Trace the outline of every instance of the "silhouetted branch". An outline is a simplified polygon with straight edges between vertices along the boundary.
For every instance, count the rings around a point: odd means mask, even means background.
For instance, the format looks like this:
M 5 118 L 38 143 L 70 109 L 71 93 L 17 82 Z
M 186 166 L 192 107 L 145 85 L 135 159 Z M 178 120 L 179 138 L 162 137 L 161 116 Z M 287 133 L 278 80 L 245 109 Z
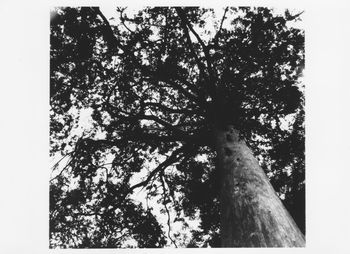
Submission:
M 60 172 L 59 174 L 58 174 L 53 178 L 48 181 L 51 182 L 58 178 L 58 177 L 62 175 L 63 172 L 67 169 L 68 169 L 68 168 L 73 160 L 72 158 L 67 164 Z
M 85 212 L 76 212 L 78 213 L 73 213 L 74 216 L 103 216 L 103 213 L 95 212 L 89 212 L 91 213 Z
M 205 69 L 204 65 L 200 60 L 197 55 L 193 46 L 193 44 L 189 34 L 188 28 L 186 24 L 186 23 L 183 18 L 179 15 L 181 20 L 181 25 L 185 33 L 186 40 L 190 49 L 191 52 L 196 62 L 199 69 L 203 76 L 204 74 L 205 76 Z M 179 14 L 179 10 L 177 10 L 182 8 L 180 8 L 176 8 L 176 9 Z
M 286 19 L 287 21 L 291 21 L 297 18 L 305 12 L 303 11 L 295 15 L 291 15 L 289 11 L 287 9 L 286 14 Z
M 130 187 L 125 195 L 126 196 L 131 193 L 132 193 L 133 190 L 140 187 L 146 186 L 153 177 L 160 172 L 164 170 L 171 165 L 177 161 L 181 155 L 181 154 L 185 152 L 188 147 L 189 146 L 185 145 L 183 146 L 172 153 L 170 157 L 169 157 L 163 162 L 154 169 L 145 180 L 134 185 Z
M 171 234 L 171 218 L 169 210 L 167 206 L 167 197 L 169 196 L 166 190 L 164 179 L 163 180 L 164 176 L 165 175 L 161 174 L 160 178 L 163 190 L 163 204 L 167 214 L 168 220 L 167 219 L 168 231 L 168 236 L 169 238 L 176 248 L 178 247 L 175 241 L 172 239 Z
M 208 48 L 198 34 L 194 29 L 188 20 L 185 13 L 182 8 L 178 7 L 176 9 L 182 21 L 194 35 L 201 46 L 203 50 L 207 64 L 208 68 L 209 76 L 208 86 L 207 89 L 209 93 L 212 97 L 216 97 L 216 87 L 214 83 L 215 77 L 215 75 L 212 68 L 212 65 Z
M 60 162 L 69 155 L 73 153 L 74 152 L 70 152 L 66 154 L 65 154 L 61 159 L 52 166 L 52 170 L 56 169 Z
M 150 106 L 151 108 L 155 108 L 160 109 L 166 111 L 170 113 L 175 113 L 191 115 L 198 114 L 199 112 L 199 110 L 193 110 L 183 109 L 179 109 L 171 108 L 166 106 L 161 103 L 149 102 L 145 102 L 143 103 L 142 103 L 145 107 Z
M 198 103 L 200 101 L 199 100 L 195 95 L 191 93 L 186 89 L 185 89 L 180 85 L 175 82 L 174 82 L 167 78 L 161 77 L 157 71 L 151 71 L 149 67 L 150 66 L 143 65 L 139 60 L 127 46 L 122 45 L 119 41 L 114 35 L 113 31 L 107 19 L 102 13 L 98 7 L 92 9 L 101 17 L 104 22 L 104 36 L 108 43 L 107 44 L 111 46 L 118 47 L 123 50 L 125 54 L 126 54 L 131 58 L 133 62 L 142 72 L 143 76 L 148 76 L 156 80 L 161 81 L 168 83 L 169 83 L 169 81 L 173 88 L 177 89 L 189 99 L 193 101 Z M 186 85 L 191 84 L 188 82 L 186 82 Z M 199 60 L 198 63 L 200 63 Z
M 122 16 L 124 11 L 126 8 L 117 8 L 118 9 L 116 10 L 120 12 L 120 20 L 122 24 L 130 33 L 134 33 L 134 31 L 133 31 L 125 24 L 125 20 L 129 20 L 126 18 L 125 18 Z
M 191 24 L 189 22 L 187 18 L 185 13 L 181 7 L 176 7 L 176 10 L 181 19 L 187 26 L 194 35 L 196 38 L 198 42 L 199 42 L 203 49 L 204 51 L 206 48 L 206 46 L 203 41 L 198 34 L 193 28 Z
M 160 80 L 171 84 L 173 88 L 175 88 L 181 92 L 183 94 L 189 99 L 195 102 L 199 102 L 199 101 L 198 97 L 190 92 L 186 89 L 181 86 L 181 85 L 176 83 L 176 82 L 169 79 L 162 79 Z
M 219 37 L 221 32 L 224 20 L 225 20 L 227 11 L 228 11 L 228 7 L 226 7 L 222 18 L 221 21 L 219 29 L 216 34 L 214 38 L 214 45 L 217 46 L 218 40 Z
M 165 127 L 169 130 L 180 135 L 187 136 L 188 136 L 187 133 L 177 128 L 170 123 L 169 123 L 162 119 L 153 115 L 143 115 L 143 116 L 139 118 L 142 120 L 151 120 L 155 122 L 160 124 Z
M 106 40 L 107 40 L 107 44 L 111 47 L 114 48 L 117 46 L 124 50 L 125 50 L 125 48 L 117 39 L 114 35 L 114 33 L 109 23 L 109 22 L 102 12 L 100 11 L 99 7 L 92 7 L 92 8 L 97 15 L 101 17 L 104 22 L 104 27 L 103 34 Z

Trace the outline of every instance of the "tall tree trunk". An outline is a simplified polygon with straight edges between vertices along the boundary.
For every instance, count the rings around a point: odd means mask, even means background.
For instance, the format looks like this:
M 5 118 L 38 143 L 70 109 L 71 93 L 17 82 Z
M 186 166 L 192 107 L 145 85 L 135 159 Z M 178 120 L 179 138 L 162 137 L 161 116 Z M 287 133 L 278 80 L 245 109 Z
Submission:
M 218 129 L 215 132 L 215 143 L 218 156 L 218 160 L 221 177 L 221 247 L 305 247 L 305 238 L 275 192 L 263 170 L 244 140 L 240 139 L 238 131 L 231 126 L 227 126 L 224 130 Z

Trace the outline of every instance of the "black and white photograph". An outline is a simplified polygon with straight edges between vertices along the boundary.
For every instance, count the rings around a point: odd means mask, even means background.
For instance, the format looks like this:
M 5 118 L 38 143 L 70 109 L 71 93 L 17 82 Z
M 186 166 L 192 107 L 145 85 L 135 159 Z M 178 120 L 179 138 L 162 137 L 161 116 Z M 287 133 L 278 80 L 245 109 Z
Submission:
M 213 8 L 191 7 L 147 7 L 146 8 L 110 7 L 58 7 L 51 10 L 50 18 L 50 154 L 53 162 L 50 183 L 50 248 L 89 248 L 226 247 L 305 247 L 305 198 L 304 85 L 303 81 L 304 59 L 304 31 L 301 27 L 304 10 L 274 9 L 262 7 L 231 7 Z
M 349 187 L 350 122 L 348 118 L 350 88 L 347 76 L 350 56 L 350 30 L 346 27 L 349 5 L 345 0 L 325 1 L 209 1 L 102 1 L 88 0 L 36 1 L 32 2 L 4 0 L 0 8 L 1 48 L 0 149 L 0 253 L 152 253 L 188 254 L 193 253 L 350 253 L 350 218 Z

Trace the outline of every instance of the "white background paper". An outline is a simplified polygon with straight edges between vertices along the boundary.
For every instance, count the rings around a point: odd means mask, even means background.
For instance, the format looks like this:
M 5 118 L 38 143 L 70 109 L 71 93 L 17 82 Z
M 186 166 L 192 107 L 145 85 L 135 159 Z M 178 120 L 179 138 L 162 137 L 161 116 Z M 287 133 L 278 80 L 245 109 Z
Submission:
M 0 5 L 0 196 L 0 253 L 116 253 L 283 253 L 350 253 L 350 134 L 350 63 L 350 18 L 348 1 L 209 1 L 132 1 L 27 1 L 3 0 Z M 305 74 L 306 96 L 306 223 L 307 248 L 299 249 L 167 249 L 151 250 L 147 249 L 129 250 L 52 250 L 48 249 L 49 227 L 49 209 L 48 205 L 49 193 L 49 110 L 49 11 L 52 6 L 95 6 L 103 3 L 111 6 L 120 5 L 167 5 L 216 6 L 220 5 L 286 7 L 295 7 L 305 10 L 304 17 L 306 32 L 306 70 Z

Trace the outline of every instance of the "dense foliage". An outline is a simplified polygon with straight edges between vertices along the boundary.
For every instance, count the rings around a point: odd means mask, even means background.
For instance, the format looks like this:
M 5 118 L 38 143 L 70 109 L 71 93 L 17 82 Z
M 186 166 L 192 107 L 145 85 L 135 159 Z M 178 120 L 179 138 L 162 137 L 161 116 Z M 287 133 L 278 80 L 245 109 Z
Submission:
M 154 7 L 132 12 L 125 8 L 117 8 L 113 19 L 108 20 L 98 8 L 55 8 L 51 14 L 50 81 L 50 153 L 53 158 L 62 158 L 53 168 L 53 175 L 50 181 L 50 247 L 161 247 L 167 245 L 194 247 L 219 245 L 219 200 L 218 173 L 215 169 L 215 151 L 212 146 L 211 134 L 214 126 L 231 124 L 238 128 L 256 155 L 279 195 L 303 232 L 305 232 L 304 213 L 304 111 L 303 86 L 299 79 L 304 65 L 304 32 L 290 25 L 300 17 L 287 12 L 278 14 L 268 8 L 225 8 L 220 16 L 213 9 Z M 197 229 L 189 226 L 190 219 L 201 221 Z M 183 230 L 170 230 L 176 224 L 181 224 Z M 90 116 L 90 122 L 82 122 L 83 114 Z

